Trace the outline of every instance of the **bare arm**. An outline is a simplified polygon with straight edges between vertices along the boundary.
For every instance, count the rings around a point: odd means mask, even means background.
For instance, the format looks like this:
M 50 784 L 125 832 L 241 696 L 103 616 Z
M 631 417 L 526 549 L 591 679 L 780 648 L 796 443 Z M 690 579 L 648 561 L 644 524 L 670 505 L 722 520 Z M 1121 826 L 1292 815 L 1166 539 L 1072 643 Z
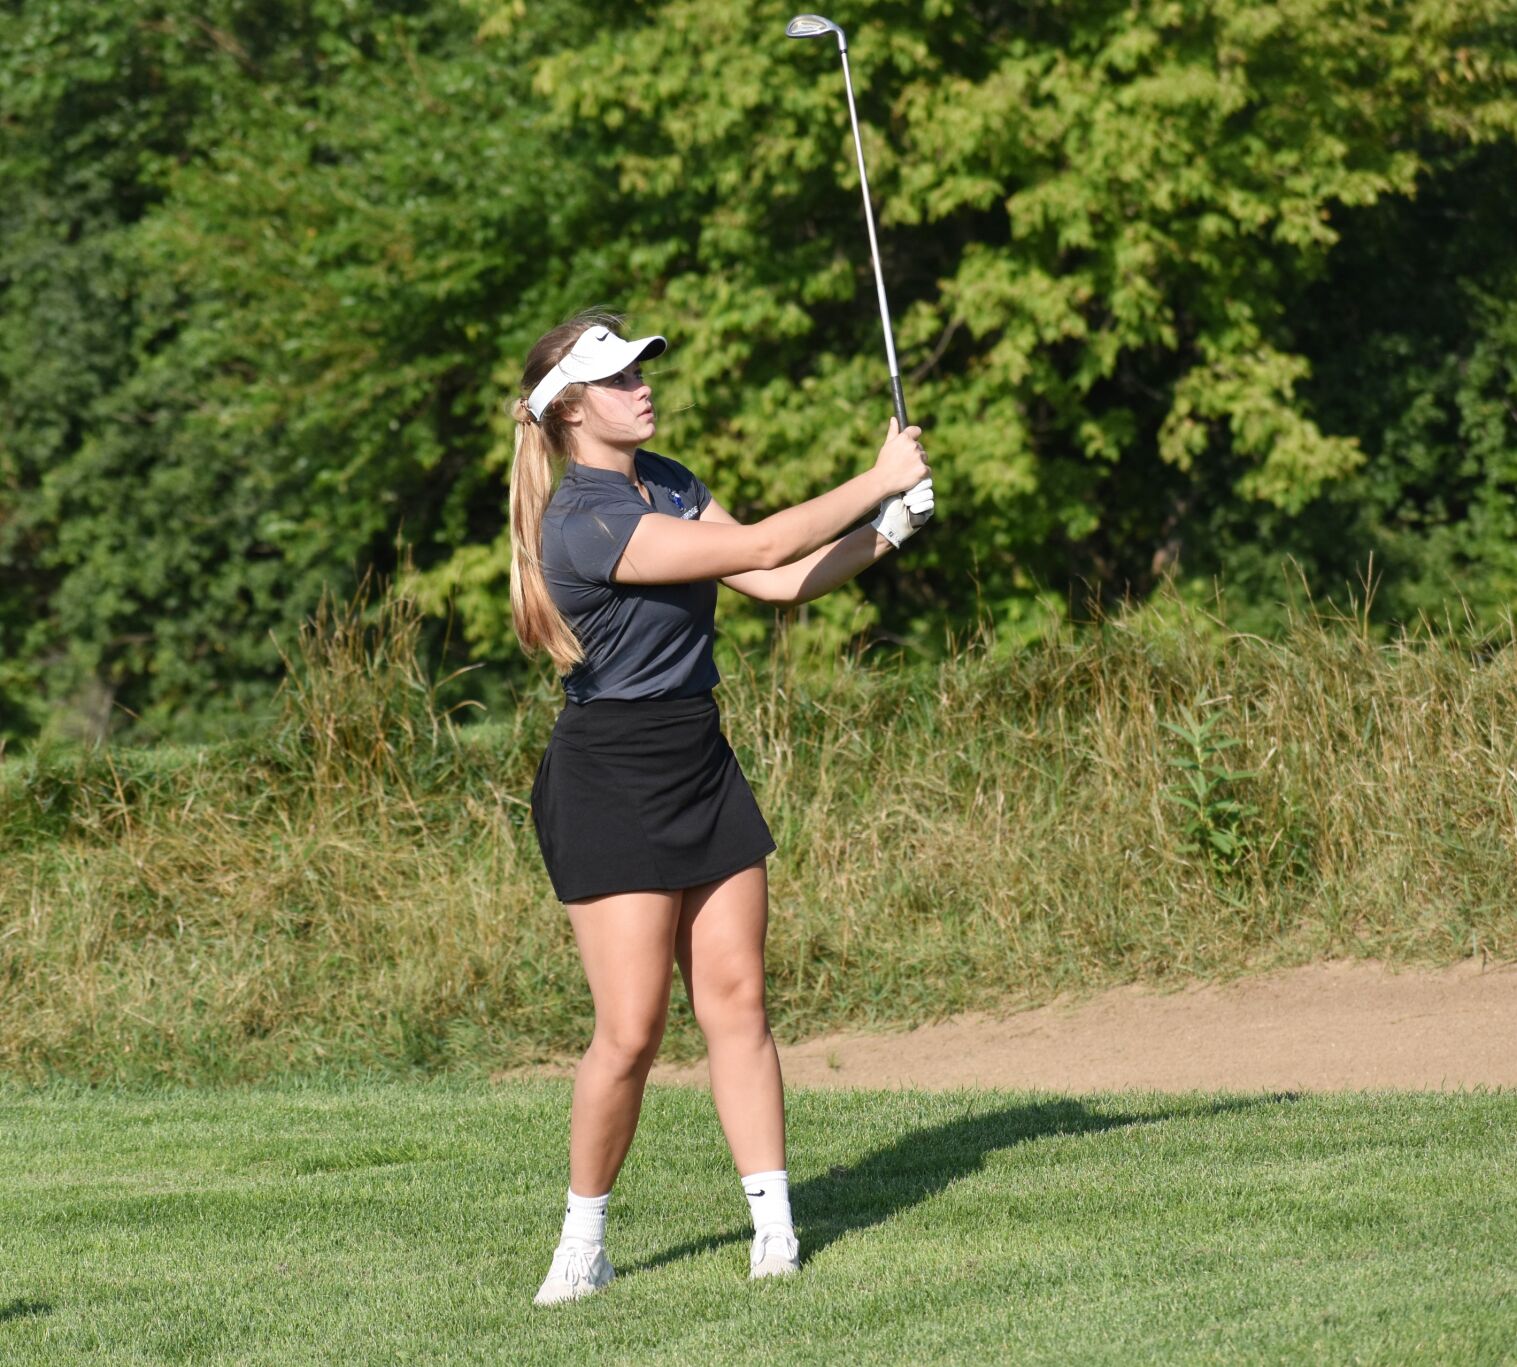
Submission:
M 913 426 L 898 434 L 893 420 L 874 467 L 824 494 L 749 525 L 711 519 L 691 521 L 655 514 L 640 518 L 612 575 L 617 583 L 648 584 L 693 582 L 785 567 L 826 545 L 886 498 L 911 486 L 930 473 L 917 439 L 921 430 Z
M 812 601 L 851 579 L 892 549 L 892 544 L 869 527 L 861 527 L 794 562 L 772 570 L 755 570 L 724 577 L 722 581 L 727 587 L 757 600 L 778 605 L 792 605 Z M 702 521 L 738 525 L 725 508 L 713 500 L 701 514 Z

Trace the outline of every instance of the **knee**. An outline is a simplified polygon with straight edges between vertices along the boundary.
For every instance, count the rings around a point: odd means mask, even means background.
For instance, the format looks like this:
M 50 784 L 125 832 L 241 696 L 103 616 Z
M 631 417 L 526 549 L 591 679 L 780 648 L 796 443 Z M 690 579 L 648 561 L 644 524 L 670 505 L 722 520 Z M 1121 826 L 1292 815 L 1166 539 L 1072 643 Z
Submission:
M 597 1021 L 591 1047 L 601 1064 L 619 1076 L 630 1077 L 646 1074 L 656 1056 L 664 1031 L 664 1019 L 638 1020 L 611 1022 Z
M 695 1010 L 698 1024 L 709 1042 L 714 1038 L 727 1042 L 739 1042 L 754 1045 L 761 1044 L 770 1032 L 764 1000 L 763 983 L 732 983 L 724 991 L 706 994 Z

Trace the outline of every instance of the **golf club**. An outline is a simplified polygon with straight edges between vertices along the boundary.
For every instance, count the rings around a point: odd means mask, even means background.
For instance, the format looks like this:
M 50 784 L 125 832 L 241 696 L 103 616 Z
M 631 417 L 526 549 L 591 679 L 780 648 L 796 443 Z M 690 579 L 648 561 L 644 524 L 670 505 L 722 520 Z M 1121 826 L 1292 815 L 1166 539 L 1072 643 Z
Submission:
M 862 190 L 866 222 L 890 373 L 892 393 L 899 427 L 902 431 L 909 424 L 894 344 L 892 327 L 879 255 L 874 219 L 847 54 L 846 36 L 842 28 L 823 16 L 803 13 L 792 19 L 786 27 L 786 35 L 791 38 L 813 38 L 835 33 L 841 59 Z M 912 515 L 913 525 L 925 520 Z

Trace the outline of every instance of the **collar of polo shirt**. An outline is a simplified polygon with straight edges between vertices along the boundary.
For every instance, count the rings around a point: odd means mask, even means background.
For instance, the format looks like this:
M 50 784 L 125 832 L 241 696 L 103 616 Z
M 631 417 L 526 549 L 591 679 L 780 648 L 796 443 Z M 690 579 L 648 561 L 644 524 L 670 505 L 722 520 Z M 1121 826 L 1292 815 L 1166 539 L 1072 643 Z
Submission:
M 668 346 L 664 336 L 656 335 L 629 341 L 621 338 L 605 326 L 593 326 L 582 333 L 571 349 L 536 385 L 527 401 L 527 406 L 534 419 L 540 420 L 547 408 L 569 384 L 600 380 L 619 373 L 630 365 L 663 353 Z

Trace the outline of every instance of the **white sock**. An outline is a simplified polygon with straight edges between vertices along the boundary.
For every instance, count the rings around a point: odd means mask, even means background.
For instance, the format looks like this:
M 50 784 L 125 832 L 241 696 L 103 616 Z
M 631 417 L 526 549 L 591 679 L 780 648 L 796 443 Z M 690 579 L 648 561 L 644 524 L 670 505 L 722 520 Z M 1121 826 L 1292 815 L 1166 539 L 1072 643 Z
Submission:
M 570 1188 L 567 1194 L 567 1206 L 560 1243 L 572 1240 L 598 1246 L 604 1245 L 609 1199 L 609 1193 L 594 1197 L 579 1196 Z
M 755 1230 L 777 1227 L 794 1234 L 788 1190 L 788 1177 L 786 1169 L 756 1173 L 744 1176 L 741 1180 L 749 1204 Z

